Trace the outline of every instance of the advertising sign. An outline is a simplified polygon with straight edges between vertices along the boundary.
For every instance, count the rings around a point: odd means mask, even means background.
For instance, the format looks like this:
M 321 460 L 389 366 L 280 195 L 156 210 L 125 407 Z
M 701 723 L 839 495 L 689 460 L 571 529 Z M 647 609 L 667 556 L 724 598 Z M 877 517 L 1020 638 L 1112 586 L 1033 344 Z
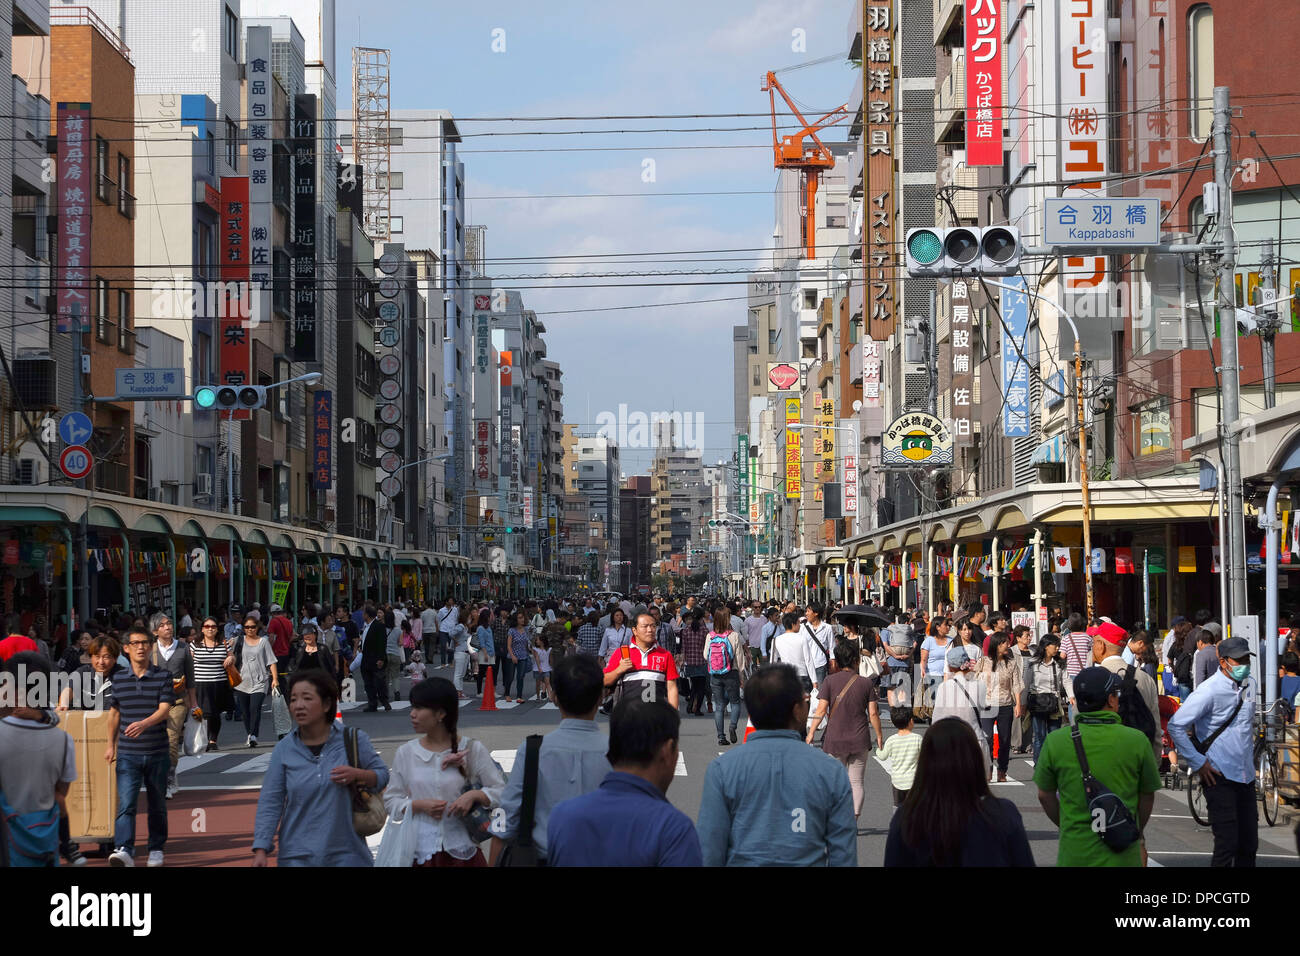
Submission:
M 847 454 L 844 461 L 843 490 L 843 515 L 847 518 L 857 517 L 858 508 L 858 479 L 857 456 L 853 454 Z
M 274 135 L 272 117 L 271 27 L 249 26 L 246 35 L 248 121 L 246 127 L 250 211 L 249 220 L 250 278 L 252 282 L 258 317 L 266 316 L 272 282 L 272 150 Z
M 293 254 L 294 300 L 294 344 L 291 356 L 297 361 L 316 361 L 318 351 L 316 265 L 316 97 L 312 94 L 299 94 L 294 97 L 293 146 L 293 182 L 295 206 Z
M 790 363 L 769 363 L 767 373 L 768 393 L 783 392 L 794 392 L 799 390 L 801 378 L 801 371 L 798 365 Z
M 481 480 L 487 480 L 490 476 L 490 444 L 491 426 L 489 421 L 481 419 L 475 421 L 475 442 L 477 463 L 476 468 L 477 477 Z
M 313 487 L 318 490 L 324 490 L 332 485 L 331 437 L 332 433 L 332 393 L 328 391 L 312 392 L 313 412 L 313 440 L 312 444 L 313 456 Z
M 942 421 L 936 417 L 922 412 L 905 413 L 891 423 L 882 437 L 881 461 L 885 466 L 932 465 L 950 465 L 953 460 L 953 440 L 952 435 Z
M 952 425 L 956 440 L 963 444 L 969 443 L 972 435 L 971 414 L 974 378 L 973 370 L 972 342 L 976 326 L 972 320 L 968 284 L 964 279 L 958 279 L 952 283 L 951 296 L 950 349 L 952 365 L 950 401 Z
M 801 430 L 786 428 L 786 500 L 798 500 L 801 495 L 802 485 L 801 458 Z M 787 425 L 801 422 L 801 403 L 799 398 L 789 398 L 785 400 Z
M 227 290 L 223 316 L 218 318 L 220 333 L 220 382 L 225 385 L 242 386 L 252 382 L 252 348 L 249 324 L 243 316 L 240 302 L 249 280 L 248 206 L 249 186 L 248 177 L 222 178 L 221 195 L 221 280 Z M 233 419 L 251 419 L 251 411 L 237 411 L 230 414 Z
M 1002 429 L 1006 438 L 1026 438 L 1030 436 L 1029 366 L 1021 357 L 1024 350 L 1029 318 L 1029 307 L 1024 278 L 1009 277 L 1006 284 L 1019 286 L 1020 292 L 1003 291 L 1001 309 L 1006 328 L 1001 347 Z
M 865 185 L 862 222 L 866 258 L 863 264 L 870 276 L 864 302 L 867 336 L 883 343 L 895 332 L 896 296 L 894 273 L 895 247 L 895 197 L 893 192 L 897 119 L 894 84 L 896 51 L 893 3 L 871 0 L 866 8 L 865 36 L 866 40 L 864 110 Z
M 964 21 L 966 52 L 965 100 L 966 166 L 1003 166 L 1002 110 L 1002 81 L 1003 37 L 1000 0 L 967 0 Z
M 90 133 L 90 104 L 59 102 L 57 109 L 57 237 L 58 271 L 56 307 L 56 332 L 90 332 L 90 269 L 92 258 L 89 212 L 92 200 L 91 176 L 96 158 L 87 151 Z

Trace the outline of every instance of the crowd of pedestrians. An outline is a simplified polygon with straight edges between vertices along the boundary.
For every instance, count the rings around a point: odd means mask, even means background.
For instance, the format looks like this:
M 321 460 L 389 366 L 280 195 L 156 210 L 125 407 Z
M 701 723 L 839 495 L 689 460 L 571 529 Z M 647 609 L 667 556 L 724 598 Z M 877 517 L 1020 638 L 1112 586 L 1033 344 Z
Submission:
M 148 864 L 161 867 L 186 717 L 205 722 L 208 751 L 218 751 L 223 725 L 242 723 L 244 747 L 259 747 L 264 708 L 280 695 L 291 726 L 279 730 L 259 797 L 252 850 L 258 865 L 368 865 L 373 858 L 358 821 L 388 819 L 381 856 L 410 866 L 565 865 L 856 865 L 862 808 L 886 800 L 894 808 L 885 844 L 885 865 L 1034 865 L 1020 810 L 989 789 L 1007 778 L 1012 753 L 1032 754 L 1037 799 L 1059 834 L 1058 865 L 1123 866 L 1147 862 L 1143 833 L 1164 773 L 1181 761 L 1205 784 L 1217 865 L 1254 865 L 1258 844 L 1252 753 L 1256 693 L 1245 640 L 1221 640 L 1222 629 L 1204 613 L 1176 620 L 1166 640 L 1073 613 L 1043 636 L 979 605 L 934 614 L 876 610 L 893 624 L 875 628 L 816 604 L 704 601 L 693 597 L 679 606 L 658 598 L 644 605 L 584 601 L 362 604 L 355 608 L 239 608 L 178 628 L 166 613 L 69 633 L 66 648 L 29 647 L 14 634 L 0 645 L 8 671 L 74 671 L 86 678 L 50 708 L 24 705 L 0 712 L 0 797 L 7 813 L 53 823 L 47 850 L 78 866 L 86 857 L 69 839 L 64 797 L 77 769 L 59 755 L 58 713 L 80 708 L 111 712 L 108 760 L 116 763 L 119 806 L 112 841 L 97 848 L 115 866 L 135 865 L 136 793 L 145 789 Z M 458 732 L 461 704 L 489 692 L 523 704 L 529 674 L 534 698 L 559 708 L 558 727 L 520 742 L 510 775 L 503 774 L 483 742 Z M 722 749 L 706 773 L 698 818 L 694 822 L 669 802 L 684 718 L 711 717 Z M 366 734 L 335 720 L 342 698 L 363 693 L 366 711 L 391 710 L 407 685 L 412 738 L 385 764 Z M 1299 662 L 1289 636 L 1280 645 L 1284 687 L 1300 693 Z M 30 733 L 33 775 L 19 784 L 12 744 Z M 890 777 L 889 794 L 869 792 L 867 772 L 873 749 Z M 1108 796 L 1109 836 L 1100 837 L 1095 823 L 1098 784 Z M 596 719 L 602 710 L 609 715 L 608 736 Z

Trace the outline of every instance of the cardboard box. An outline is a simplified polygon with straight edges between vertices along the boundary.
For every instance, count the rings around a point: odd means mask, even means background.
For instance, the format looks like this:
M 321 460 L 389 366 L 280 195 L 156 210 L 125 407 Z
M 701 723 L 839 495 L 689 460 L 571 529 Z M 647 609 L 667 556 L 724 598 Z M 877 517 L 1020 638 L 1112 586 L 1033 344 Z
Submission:
M 108 742 L 110 711 L 70 711 L 61 715 L 60 725 L 72 738 L 75 746 L 77 779 L 71 785 L 67 798 L 70 832 L 73 841 L 112 840 L 117 809 L 117 792 L 115 764 L 110 764 L 103 758 Z

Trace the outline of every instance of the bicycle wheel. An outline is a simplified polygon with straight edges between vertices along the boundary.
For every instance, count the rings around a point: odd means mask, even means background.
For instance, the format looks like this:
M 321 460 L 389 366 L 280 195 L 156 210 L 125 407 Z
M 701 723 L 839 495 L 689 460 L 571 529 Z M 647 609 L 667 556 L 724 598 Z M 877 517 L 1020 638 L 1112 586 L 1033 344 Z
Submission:
M 1275 761 L 1271 750 L 1265 750 L 1258 759 L 1256 785 L 1257 793 L 1263 804 L 1264 818 L 1269 827 L 1274 826 L 1277 821 L 1280 798 Z
M 1200 827 L 1208 827 L 1210 823 L 1208 816 L 1208 809 L 1205 797 L 1204 785 L 1198 773 L 1190 772 L 1187 779 L 1187 792 L 1189 809 L 1194 820 Z

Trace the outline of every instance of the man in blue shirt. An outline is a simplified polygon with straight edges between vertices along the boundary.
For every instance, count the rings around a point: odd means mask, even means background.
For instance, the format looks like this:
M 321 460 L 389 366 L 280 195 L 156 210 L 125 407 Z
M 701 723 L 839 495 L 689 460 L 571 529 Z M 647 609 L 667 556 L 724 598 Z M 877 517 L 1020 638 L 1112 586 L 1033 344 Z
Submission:
M 553 866 L 621 866 L 652 867 L 702 865 L 700 844 L 692 821 L 668 802 L 665 796 L 677 766 L 680 717 L 676 709 L 665 702 L 632 696 L 618 703 L 611 718 L 609 760 L 613 768 L 596 791 L 562 802 L 552 811 L 548 823 L 548 863 Z
M 779 664 L 759 668 L 745 685 L 745 702 L 755 730 L 743 746 L 719 757 L 709 765 L 705 780 L 698 827 L 705 865 L 857 866 L 856 821 L 848 775 L 839 761 L 803 742 L 809 706 L 797 673 L 791 665 Z
M 1232 638 L 1219 644 L 1219 670 L 1195 688 L 1168 722 L 1168 733 L 1180 758 L 1187 761 L 1191 773 L 1198 773 L 1205 787 L 1205 797 L 1214 839 L 1212 866 L 1255 867 L 1258 847 L 1258 822 L 1253 755 L 1256 690 L 1249 666 L 1250 650 L 1245 638 Z

